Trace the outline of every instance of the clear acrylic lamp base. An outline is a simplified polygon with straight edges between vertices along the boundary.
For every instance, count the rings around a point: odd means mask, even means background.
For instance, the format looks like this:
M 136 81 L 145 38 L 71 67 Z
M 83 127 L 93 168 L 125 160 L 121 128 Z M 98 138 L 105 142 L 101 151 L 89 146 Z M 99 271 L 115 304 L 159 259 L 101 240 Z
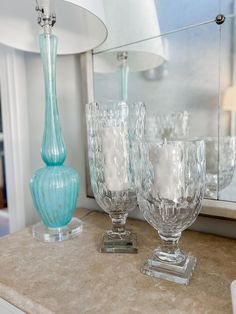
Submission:
M 137 242 L 137 238 L 136 234 L 128 230 L 126 230 L 124 234 L 115 233 L 111 230 L 108 230 L 108 231 L 104 233 L 102 237 L 102 241 L 100 251 L 102 253 L 137 253 L 138 251 Z
M 179 263 L 175 264 L 168 262 L 160 260 L 156 255 L 154 251 L 152 256 L 147 259 L 144 264 L 141 270 L 142 273 L 150 276 L 163 279 L 174 282 L 179 284 L 188 285 L 194 269 L 196 265 L 196 258 L 189 253 L 185 255 L 185 259 Z
M 32 234 L 34 238 L 42 242 L 60 242 L 74 238 L 78 236 L 82 231 L 82 221 L 74 217 L 73 217 L 70 222 L 66 225 L 60 228 L 49 228 L 41 222 L 38 223 L 32 226 Z

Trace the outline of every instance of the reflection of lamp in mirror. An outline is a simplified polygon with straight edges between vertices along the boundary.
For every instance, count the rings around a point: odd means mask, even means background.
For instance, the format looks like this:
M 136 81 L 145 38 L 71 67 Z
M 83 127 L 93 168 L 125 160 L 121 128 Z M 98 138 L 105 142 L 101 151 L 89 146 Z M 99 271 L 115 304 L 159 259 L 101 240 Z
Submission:
M 168 73 L 168 61 L 170 58 L 169 40 L 166 38 L 162 38 L 163 48 L 165 56 L 165 62 L 158 66 L 158 67 L 150 69 L 147 70 L 142 72 L 142 75 L 144 79 L 151 82 L 152 81 L 160 81 L 167 77 Z
M 36 239 L 47 242 L 57 242 L 76 237 L 82 230 L 82 224 L 80 220 L 72 217 L 74 211 L 76 207 L 79 188 L 79 179 L 75 170 L 63 164 L 66 158 L 66 151 L 61 131 L 57 104 L 56 85 L 56 71 L 57 37 L 51 32 L 56 20 L 54 8 L 54 1 L 46 0 L 36 1 L 38 14 L 38 22 L 43 29 L 39 37 L 40 50 L 43 66 L 45 89 L 45 124 L 41 152 L 41 156 L 46 166 L 35 171 L 31 180 L 31 191 L 34 204 L 42 221 L 33 227 L 33 235 Z M 56 11 L 58 15 L 58 32 L 60 39 L 59 51 L 64 54 L 82 52 L 95 47 L 106 38 L 106 29 L 103 23 L 103 8 L 102 1 L 97 1 L 69 0 L 55 2 L 57 6 Z M 37 52 L 38 48 L 36 43 L 37 33 L 34 11 L 35 2 L 26 0 L 18 1 L 9 1 L 2 3 L 0 15 L 0 26 L 2 30 L 0 37 L 0 42 L 6 45 L 27 51 Z
M 144 0 L 105 0 L 104 4 L 108 30 L 108 38 L 100 47 L 94 50 L 94 71 L 101 73 L 109 73 L 114 72 L 119 68 L 120 76 L 120 100 L 127 102 L 128 94 L 128 76 L 129 70 L 133 72 L 146 70 L 155 68 L 161 65 L 165 61 L 162 40 L 160 36 L 160 29 L 156 9 L 155 0 Z M 141 41 L 153 37 L 158 37 L 149 40 Z

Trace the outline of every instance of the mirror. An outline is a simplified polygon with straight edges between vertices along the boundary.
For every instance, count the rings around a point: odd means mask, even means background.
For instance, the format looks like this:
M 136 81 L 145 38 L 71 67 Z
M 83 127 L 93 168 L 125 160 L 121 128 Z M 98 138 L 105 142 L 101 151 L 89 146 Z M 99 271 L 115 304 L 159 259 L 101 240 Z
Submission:
M 113 99 L 121 99 L 124 86 L 124 77 L 127 79 L 127 95 L 128 102 L 144 101 L 147 109 L 147 130 L 148 136 L 157 136 L 161 138 L 173 138 L 178 137 L 191 138 L 200 137 L 205 139 L 206 145 L 206 161 L 207 180 L 205 198 L 211 200 L 232 202 L 236 202 L 236 173 L 235 169 L 236 143 L 236 119 L 235 115 L 236 107 L 236 23 L 234 0 L 183 1 L 160 0 L 155 2 L 157 16 L 159 21 L 160 33 L 157 37 L 145 38 L 137 38 L 137 31 L 129 42 L 124 44 L 119 41 L 114 47 L 104 50 L 95 51 L 93 55 L 94 65 L 94 98 L 99 102 L 106 102 Z M 111 54 L 116 55 L 117 51 L 128 52 L 127 63 L 130 67 L 129 75 L 125 77 L 119 65 L 110 70 L 101 71 L 98 66 L 98 60 L 103 60 L 103 65 L 111 64 Z M 134 69 L 135 57 L 130 61 L 132 52 L 146 49 L 143 58 L 151 59 L 153 51 L 164 59 L 157 66 L 146 69 Z M 225 16 L 225 21 L 221 24 L 215 23 L 215 18 L 220 13 Z M 144 60 L 139 56 L 138 62 L 144 64 Z M 207 205 L 217 206 L 215 202 L 213 203 L 206 202 Z M 228 207 L 236 209 L 236 205 L 233 203 Z M 181 17 L 175 12 L 181 12 Z M 153 47 L 160 47 L 154 51 Z M 213 208 L 210 214 L 214 215 Z M 149 57 L 147 50 L 151 52 Z

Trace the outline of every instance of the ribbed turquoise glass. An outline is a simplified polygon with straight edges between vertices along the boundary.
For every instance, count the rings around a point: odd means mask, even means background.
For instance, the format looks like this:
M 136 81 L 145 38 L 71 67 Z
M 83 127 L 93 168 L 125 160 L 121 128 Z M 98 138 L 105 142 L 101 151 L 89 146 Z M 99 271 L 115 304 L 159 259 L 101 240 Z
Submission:
M 61 132 L 57 103 L 56 88 L 56 62 L 57 40 L 56 36 L 49 34 L 40 34 L 39 37 L 41 56 L 43 64 L 44 73 L 45 91 L 45 101 L 46 105 L 45 114 L 45 124 L 41 154 L 43 161 L 49 166 L 58 165 L 62 165 L 66 158 L 66 151 L 64 141 Z
M 41 156 L 46 166 L 35 171 L 31 180 L 31 191 L 34 204 L 44 224 L 51 228 L 55 228 L 62 227 L 70 222 L 74 211 L 76 207 L 77 199 L 79 191 L 79 179 L 75 170 L 68 166 L 63 165 L 66 158 L 66 151 L 64 141 L 61 132 L 57 103 L 56 88 L 56 66 L 57 38 L 53 34 L 39 34 L 40 50 L 43 64 L 45 87 L 45 121 L 44 132 L 41 151 Z
M 127 102 L 128 100 L 128 84 L 129 72 L 129 68 L 126 61 L 124 63 L 120 65 L 118 69 L 119 73 L 120 87 L 120 100 L 124 101 L 122 102 Z

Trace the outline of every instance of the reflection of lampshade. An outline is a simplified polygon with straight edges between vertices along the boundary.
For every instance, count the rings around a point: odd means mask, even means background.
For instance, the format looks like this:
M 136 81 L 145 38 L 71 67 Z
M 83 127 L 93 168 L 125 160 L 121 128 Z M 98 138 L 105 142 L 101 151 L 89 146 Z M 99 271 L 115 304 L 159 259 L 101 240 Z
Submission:
M 55 35 L 59 36 L 58 54 L 70 54 L 83 52 L 92 49 L 100 44 L 105 40 L 107 33 L 104 23 L 104 10 L 102 0 L 57 0 L 55 7 L 57 23 L 55 30 Z M 36 2 L 32 0 L 9 0 L 5 1 L 1 1 L 0 18 L 0 43 L 19 49 L 26 51 L 39 52 L 38 41 L 38 30 L 35 10 Z
M 119 64 L 117 57 L 117 52 L 128 51 L 128 64 L 131 71 L 142 71 L 157 67 L 164 62 L 164 55 L 162 41 L 161 37 L 133 44 L 130 43 L 160 35 L 160 31 L 158 19 L 156 12 L 155 0 L 104 0 L 104 4 L 106 19 L 108 30 L 108 38 L 100 47 L 94 50 L 94 66 L 95 72 L 100 72 L 107 73 L 115 71 Z M 129 44 L 128 46 L 121 47 L 119 46 Z M 103 53 L 99 53 L 99 52 L 107 51 Z
M 228 111 L 236 111 L 236 86 L 230 86 L 232 87 L 228 87 L 224 95 L 222 106 L 223 110 Z

